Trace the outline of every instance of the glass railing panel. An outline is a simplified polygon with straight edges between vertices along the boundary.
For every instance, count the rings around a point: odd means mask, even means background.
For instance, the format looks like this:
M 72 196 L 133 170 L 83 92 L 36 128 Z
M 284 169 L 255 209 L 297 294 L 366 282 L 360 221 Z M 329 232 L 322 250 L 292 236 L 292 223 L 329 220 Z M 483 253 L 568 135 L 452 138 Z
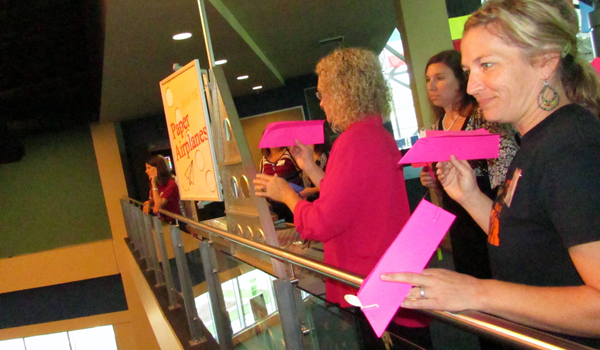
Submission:
M 303 241 L 290 226 L 277 231 L 280 247 L 272 247 L 242 239 L 227 232 L 222 221 L 214 221 L 207 227 L 206 222 L 194 223 L 184 218 L 176 217 L 196 226 L 207 235 L 203 238 L 217 237 L 228 244 L 224 252 L 219 250 L 216 238 L 213 245 L 218 258 L 218 270 L 223 286 L 227 312 L 232 322 L 234 344 L 241 349 L 250 348 L 251 344 L 257 348 L 268 349 L 283 348 L 283 334 L 281 324 L 287 325 L 288 315 L 278 315 L 272 283 L 273 277 L 257 269 L 265 264 L 253 264 L 253 255 L 245 255 L 251 259 L 242 261 L 230 255 L 235 253 L 236 245 L 247 247 L 257 255 L 261 254 L 281 260 L 286 264 L 289 278 L 294 282 L 293 294 L 298 296 L 295 306 L 304 349 L 318 349 L 331 348 L 331 338 L 340 338 L 341 330 L 345 332 L 342 337 L 350 343 L 344 343 L 344 348 L 358 347 L 361 338 L 354 318 L 348 316 L 348 312 L 324 301 L 324 276 L 337 279 L 353 286 L 360 285 L 363 278 L 320 263 L 323 252 L 321 243 Z M 467 310 L 459 313 L 437 312 L 424 312 L 435 320 L 430 324 L 432 348 L 438 350 L 454 346 L 464 349 L 490 349 L 486 340 L 493 340 L 493 345 L 510 348 L 516 346 L 522 348 L 549 349 L 559 348 L 580 349 L 588 348 L 524 326 L 482 313 Z M 214 334 L 215 330 L 210 317 L 215 312 L 208 307 L 208 295 L 195 301 L 203 322 Z M 452 269 L 450 252 L 443 249 L 433 256 L 429 266 Z M 412 344 L 411 332 L 392 332 L 389 338 L 393 344 L 401 343 L 402 348 L 420 348 Z M 190 268 L 192 276 L 201 276 L 201 266 Z M 187 255 L 187 265 L 193 265 L 201 259 Z M 200 281 L 192 278 L 197 292 Z M 282 280 L 276 280 L 279 287 Z

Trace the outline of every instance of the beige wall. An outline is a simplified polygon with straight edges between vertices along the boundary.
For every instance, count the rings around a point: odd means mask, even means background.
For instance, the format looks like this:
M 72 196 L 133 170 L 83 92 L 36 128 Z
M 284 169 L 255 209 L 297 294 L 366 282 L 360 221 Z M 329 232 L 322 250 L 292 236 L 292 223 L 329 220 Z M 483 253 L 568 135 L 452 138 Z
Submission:
M 399 31 L 401 36 L 410 78 L 410 85 L 412 92 L 419 126 L 429 129 L 434 122 L 434 118 L 428 100 L 425 79 L 425 66 L 430 57 L 441 51 L 453 48 L 447 14 L 445 0 L 429 0 L 425 1 L 403 0 L 394 0 Z
M 163 314 L 159 305 L 124 240 L 126 233 L 120 202 L 127 194 L 114 125 L 91 125 L 91 134 L 100 177 L 103 196 L 110 224 L 112 239 L 64 247 L 0 260 L 0 271 L 11 271 L 0 275 L 0 293 L 5 293 L 113 275 L 121 273 L 129 310 L 124 311 L 0 330 L 0 340 L 18 338 L 109 325 L 113 325 L 119 350 L 172 350 L 183 349 Z
M 252 156 L 252 158 L 258 172 L 260 161 L 262 157 L 261 151 L 258 147 L 264 131 L 267 124 L 279 121 L 301 121 L 305 119 L 304 112 L 302 106 L 298 106 L 290 108 L 267 113 L 244 118 L 240 119 L 241 124 Z

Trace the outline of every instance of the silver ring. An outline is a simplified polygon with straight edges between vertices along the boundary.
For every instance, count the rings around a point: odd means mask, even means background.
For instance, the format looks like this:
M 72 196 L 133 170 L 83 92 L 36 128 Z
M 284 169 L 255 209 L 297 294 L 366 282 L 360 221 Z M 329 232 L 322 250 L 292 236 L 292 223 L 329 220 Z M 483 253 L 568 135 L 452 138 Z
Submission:
M 420 288 L 420 295 L 422 299 L 425 299 L 426 298 L 425 293 L 425 287 L 423 286 L 418 287 Z

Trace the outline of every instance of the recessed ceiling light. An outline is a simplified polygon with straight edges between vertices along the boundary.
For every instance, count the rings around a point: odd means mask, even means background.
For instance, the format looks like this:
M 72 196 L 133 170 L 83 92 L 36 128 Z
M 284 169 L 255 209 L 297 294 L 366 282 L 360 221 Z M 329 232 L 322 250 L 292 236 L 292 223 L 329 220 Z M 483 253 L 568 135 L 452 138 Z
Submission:
M 182 40 L 190 38 L 192 35 L 192 34 L 188 32 L 183 32 L 185 33 L 180 33 L 173 36 L 173 39 L 176 40 Z
M 221 65 L 227 63 L 227 60 L 225 59 L 221 59 L 223 60 L 218 60 L 213 63 L 216 65 Z
M 263 86 L 256 86 L 251 89 L 255 90 L 258 90 L 263 88 Z
M 237 80 L 242 80 L 247 79 L 250 77 L 247 75 L 241 75 L 243 76 L 239 76 L 238 75 Z

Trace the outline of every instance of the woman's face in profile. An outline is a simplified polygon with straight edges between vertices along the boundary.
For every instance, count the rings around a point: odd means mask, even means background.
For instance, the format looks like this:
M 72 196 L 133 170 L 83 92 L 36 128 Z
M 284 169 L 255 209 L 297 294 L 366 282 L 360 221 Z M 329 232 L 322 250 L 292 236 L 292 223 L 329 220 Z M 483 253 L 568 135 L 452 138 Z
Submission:
M 527 124 L 528 117 L 540 112 L 536 100 L 542 88 L 543 78 L 540 69 L 526 61 L 521 50 L 515 46 L 508 45 L 497 36 L 482 26 L 469 29 L 465 34 L 461 42 L 462 64 L 469 77 L 467 88 L 467 93 L 473 95 L 477 100 L 487 120 L 496 122 L 511 123 L 518 127 Z
M 146 164 L 146 169 L 145 171 L 150 180 L 151 179 L 157 176 L 157 168 L 152 166 L 148 164 Z
M 444 63 L 433 63 L 428 66 L 426 72 L 426 78 L 428 97 L 433 104 L 438 107 L 452 107 L 452 105 L 460 99 L 461 95 L 459 89 L 459 83 L 451 69 Z

